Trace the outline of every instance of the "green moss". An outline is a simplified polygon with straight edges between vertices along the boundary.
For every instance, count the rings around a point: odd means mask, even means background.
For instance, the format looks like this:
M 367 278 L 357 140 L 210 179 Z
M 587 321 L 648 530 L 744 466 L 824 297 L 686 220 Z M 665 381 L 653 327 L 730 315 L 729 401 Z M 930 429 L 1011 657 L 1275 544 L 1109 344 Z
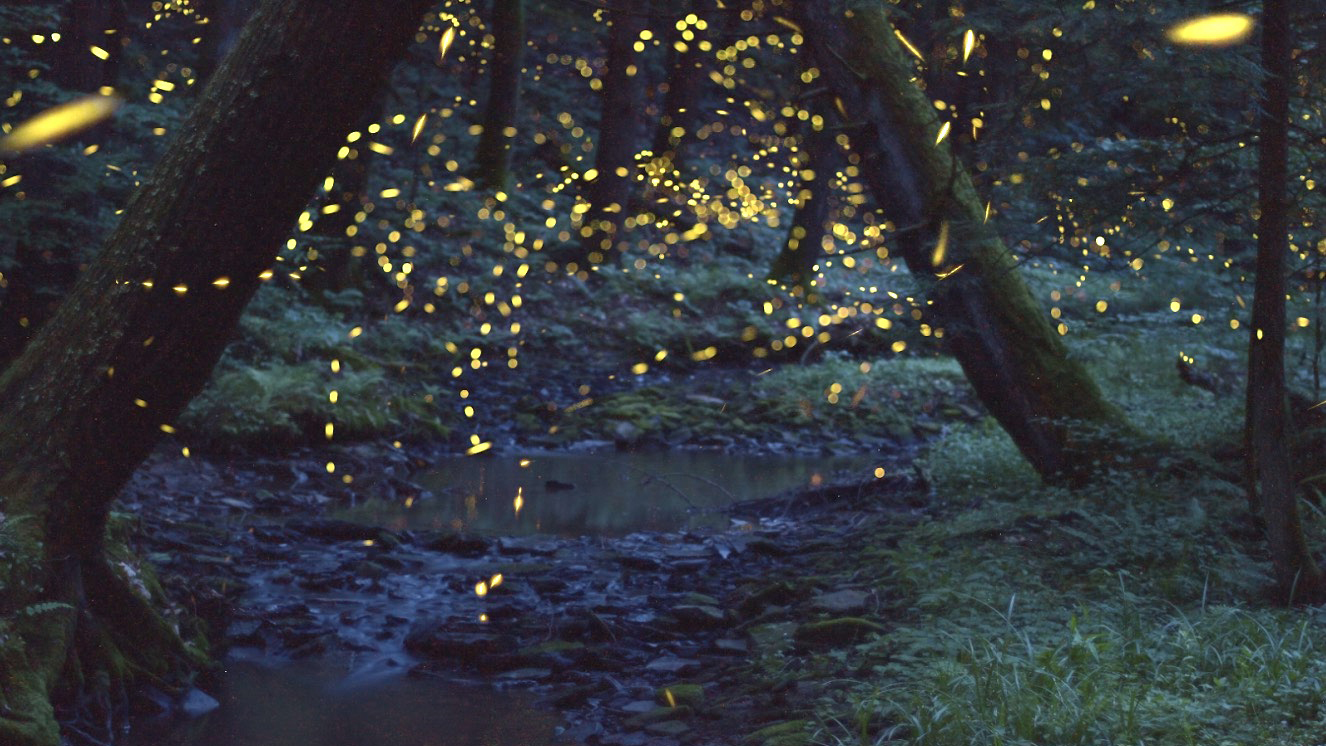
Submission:
M 888 629 L 879 623 L 857 617 L 842 617 L 827 620 L 806 622 L 797 626 L 793 637 L 799 647 L 808 648 L 842 646 L 865 640 L 872 636 L 884 633 Z
M 760 746 L 807 746 L 813 742 L 810 720 L 789 720 L 760 728 L 747 735 L 745 740 L 749 743 Z
M 688 683 L 673 683 L 655 690 L 655 698 L 659 703 L 670 707 L 684 705 L 688 706 L 693 709 L 698 709 L 703 704 L 705 697 L 704 689 L 701 685 Z

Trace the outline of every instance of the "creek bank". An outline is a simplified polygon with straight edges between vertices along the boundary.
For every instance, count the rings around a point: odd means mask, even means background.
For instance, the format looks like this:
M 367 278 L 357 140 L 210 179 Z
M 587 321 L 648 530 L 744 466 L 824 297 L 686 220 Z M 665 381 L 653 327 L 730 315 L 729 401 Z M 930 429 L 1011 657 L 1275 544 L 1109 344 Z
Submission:
M 814 707 L 851 668 L 837 650 L 876 637 L 887 628 L 891 600 L 867 567 L 854 567 L 857 549 L 881 522 L 902 529 L 928 518 L 924 480 L 900 475 L 847 485 L 826 486 L 732 506 L 727 528 L 604 537 L 488 537 L 442 530 L 392 530 L 320 517 L 326 509 L 366 495 L 429 498 L 409 477 L 420 459 L 393 447 L 371 456 L 366 445 L 315 458 L 214 461 L 158 455 L 137 475 L 120 504 L 138 525 L 139 549 L 160 567 L 166 586 L 222 647 L 249 657 L 272 659 L 330 658 L 344 661 L 350 676 L 382 672 L 480 682 L 534 692 L 562 715 L 561 740 L 609 746 L 729 745 L 750 734 L 750 743 L 777 746 L 804 742 Z M 320 467 L 331 458 L 359 458 L 366 468 L 351 490 Z

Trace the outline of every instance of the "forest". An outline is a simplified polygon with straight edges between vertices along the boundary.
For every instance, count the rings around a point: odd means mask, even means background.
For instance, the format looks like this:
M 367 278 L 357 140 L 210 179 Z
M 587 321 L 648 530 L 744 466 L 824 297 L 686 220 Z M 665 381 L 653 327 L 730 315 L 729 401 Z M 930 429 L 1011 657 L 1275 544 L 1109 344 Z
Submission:
M 1326 724 L 1326 410 L 1325 345 L 1326 2 L 1322 0 L 491 0 L 21 0 L 0 5 L 0 642 L 0 746 L 376 746 L 731 746 L 1320 744 Z

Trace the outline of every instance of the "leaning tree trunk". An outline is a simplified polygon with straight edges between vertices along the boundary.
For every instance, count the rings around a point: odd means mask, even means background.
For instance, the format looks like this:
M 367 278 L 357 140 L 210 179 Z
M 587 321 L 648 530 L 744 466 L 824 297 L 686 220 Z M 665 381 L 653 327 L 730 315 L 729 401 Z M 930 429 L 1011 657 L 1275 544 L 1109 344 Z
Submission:
M 493 0 L 493 20 L 494 52 L 489 67 L 490 82 L 483 120 L 483 129 L 476 151 L 476 181 L 482 186 L 495 191 L 509 190 L 511 145 L 515 134 L 515 123 L 519 102 L 523 52 L 526 40 L 524 0 Z
M 1286 602 L 1319 603 L 1326 600 L 1326 580 L 1317 566 L 1305 540 L 1297 508 L 1297 490 L 1290 461 L 1290 433 L 1284 365 L 1285 319 L 1285 277 L 1289 222 L 1287 197 L 1288 101 L 1292 49 L 1288 0 L 1263 0 L 1262 55 L 1266 76 L 1263 86 L 1259 146 L 1259 209 L 1256 270 L 1250 341 L 1246 420 L 1251 489 L 1265 522 L 1276 579 Z
M 103 548 L 109 506 L 129 476 L 207 379 L 243 309 L 344 137 L 415 33 L 429 0 L 383 4 L 366 0 L 266 0 L 202 95 L 194 112 L 144 185 L 131 199 L 115 232 L 57 313 L 0 378 L 0 509 L 11 544 L 26 548 L 27 576 L 0 592 L 0 597 L 0 744 L 53 746 L 58 738 L 48 697 L 60 678 L 103 666 L 113 679 L 129 672 L 158 673 L 174 664 L 175 635 L 106 559 Z M 82 650 L 75 643 L 90 628 L 97 638 Z
M 980 398 L 1039 474 L 1052 478 L 1080 478 L 1090 471 L 1104 430 L 1126 426 L 1122 413 L 1105 399 L 1083 366 L 1070 358 L 1064 344 L 1018 274 L 1014 257 L 984 219 L 984 209 L 968 174 L 955 159 L 947 141 L 938 142 L 939 125 L 931 101 L 913 81 L 918 74 L 897 39 L 880 0 L 793 0 L 794 14 L 837 108 L 845 117 L 852 148 L 861 156 L 863 175 L 888 217 L 899 227 L 897 242 L 911 272 L 930 281 L 929 299 L 948 344 Z

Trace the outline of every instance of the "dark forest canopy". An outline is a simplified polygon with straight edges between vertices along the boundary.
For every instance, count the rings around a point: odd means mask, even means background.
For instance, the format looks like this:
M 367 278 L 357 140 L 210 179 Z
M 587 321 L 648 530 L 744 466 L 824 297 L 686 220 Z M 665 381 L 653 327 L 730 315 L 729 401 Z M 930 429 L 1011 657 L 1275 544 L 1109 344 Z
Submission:
M 1280 600 L 1319 601 L 1324 593 L 1295 512 L 1301 497 L 1318 500 L 1325 229 L 1320 226 L 1326 9 L 1318 2 L 1237 6 L 1193 29 L 1182 23 L 1208 10 L 1197 2 L 1004 2 L 501 0 L 400 5 L 290 3 L 245 1 L 151 2 L 9 3 L 0 15 L 0 281 L 0 555 L 25 558 L 0 567 L 0 632 L 46 654 L 19 687 L 35 717 L 1 721 L 34 744 L 53 733 L 45 695 L 68 684 L 65 666 L 156 676 L 193 656 L 107 561 L 103 535 L 115 494 L 159 441 L 176 451 L 281 448 L 365 439 L 436 441 L 472 456 L 514 443 L 550 447 L 590 442 L 876 451 L 933 433 L 893 411 L 914 399 L 928 415 L 964 375 L 983 410 L 956 409 L 1009 434 L 1004 460 L 1020 455 L 1044 478 L 1080 486 L 1131 469 L 1192 474 L 1249 451 L 1249 509 L 1268 516 Z M 710 369 L 741 382 L 661 414 L 649 405 L 657 388 Z M 1251 337 L 1254 413 L 1242 443 L 1236 394 Z M 1169 402 L 1181 380 L 1215 395 L 1203 412 Z M 57 136 L 21 128 L 55 109 L 71 127 Z M 155 631 L 138 651 L 125 639 L 132 627 Z M 356 476 L 328 460 L 329 477 L 351 487 Z M 7 663 L 23 651 L 0 644 Z

